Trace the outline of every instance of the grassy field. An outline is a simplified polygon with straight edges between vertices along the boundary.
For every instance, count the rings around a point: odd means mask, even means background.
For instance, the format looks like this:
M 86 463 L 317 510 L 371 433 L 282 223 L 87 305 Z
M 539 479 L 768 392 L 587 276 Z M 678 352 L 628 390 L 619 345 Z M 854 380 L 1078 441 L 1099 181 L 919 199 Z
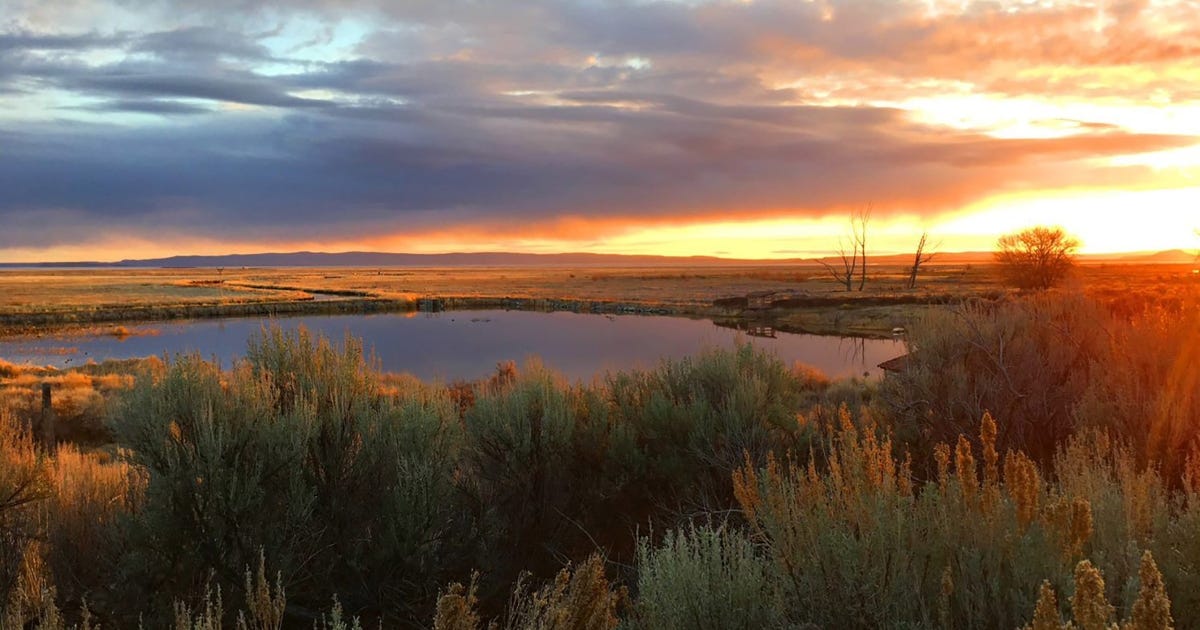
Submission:
M 202 317 L 416 309 L 419 300 L 435 299 L 448 308 L 504 307 L 521 309 L 659 313 L 720 318 L 737 321 L 762 320 L 784 330 L 830 334 L 887 335 L 895 326 L 905 326 L 930 309 L 971 298 L 998 299 L 1009 294 L 992 265 L 930 265 L 915 290 L 906 288 L 906 269 L 895 265 L 873 267 L 864 290 L 845 292 L 819 266 L 765 265 L 758 267 L 449 268 L 433 269 L 402 268 L 260 269 L 40 270 L 0 270 L 0 335 L 37 332 L 54 327 Z M 1145 303 L 1169 300 L 1198 279 L 1188 265 L 1084 265 L 1077 271 L 1073 284 L 1122 310 L 1134 310 Z M 761 291 L 778 291 L 775 309 L 747 312 L 733 299 Z

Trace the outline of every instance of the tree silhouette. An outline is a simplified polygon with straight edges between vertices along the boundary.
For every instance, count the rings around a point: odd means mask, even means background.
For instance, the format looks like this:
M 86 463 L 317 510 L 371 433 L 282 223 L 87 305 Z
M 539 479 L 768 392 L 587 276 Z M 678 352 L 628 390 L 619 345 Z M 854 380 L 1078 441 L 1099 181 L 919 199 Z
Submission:
M 916 289 L 918 275 L 921 267 L 930 261 L 937 254 L 934 252 L 926 252 L 928 244 L 928 232 L 923 232 L 917 246 L 913 264 L 910 270 L 910 274 L 908 282 L 908 289 Z
M 867 255 L 866 250 L 868 225 L 870 221 L 872 210 L 871 205 L 851 213 L 849 234 L 839 237 L 838 264 L 832 264 L 822 259 L 816 259 L 834 279 L 848 291 L 853 291 L 856 273 L 859 279 L 858 291 L 864 290 L 867 277 Z
M 1075 254 L 1079 246 L 1079 241 L 1066 233 L 1063 228 L 1038 226 L 1000 237 L 995 257 L 1009 283 L 1019 288 L 1041 290 L 1053 287 L 1067 275 L 1075 264 Z

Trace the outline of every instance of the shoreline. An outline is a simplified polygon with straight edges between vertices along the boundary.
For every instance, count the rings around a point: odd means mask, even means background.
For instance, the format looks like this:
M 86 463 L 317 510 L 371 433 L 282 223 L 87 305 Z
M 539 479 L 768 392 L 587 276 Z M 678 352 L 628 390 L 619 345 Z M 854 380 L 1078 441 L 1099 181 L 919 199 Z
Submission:
M 257 317 L 456 311 L 497 309 L 542 312 L 565 312 L 622 315 L 672 316 L 711 320 L 715 324 L 728 327 L 769 326 L 778 332 L 889 339 L 899 322 L 909 323 L 919 310 L 943 307 L 956 301 L 949 296 L 878 298 L 841 298 L 833 296 L 788 299 L 768 309 L 750 310 L 740 307 L 736 299 L 715 300 L 713 304 L 652 304 L 644 302 L 489 296 L 466 296 L 426 297 L 413 300 L 378 297 L 337 295 L 335 299 L 305 299 L 213 304 L 103 305 L 86 309 L 0 313 L 0 339 L 61 333 L 109 325 L 128 325 L 170 321 Z

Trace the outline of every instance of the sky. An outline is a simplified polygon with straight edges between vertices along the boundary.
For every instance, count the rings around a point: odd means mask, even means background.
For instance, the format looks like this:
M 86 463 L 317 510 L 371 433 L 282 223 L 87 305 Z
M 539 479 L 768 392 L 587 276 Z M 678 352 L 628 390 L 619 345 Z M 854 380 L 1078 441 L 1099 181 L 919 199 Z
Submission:
M 296 250 L 587 252 L 781 258 L 831 253 L 855 209 L 872 208 L 871 247 L 877 253 L 910 251 L 924 230 L 943 252 L 989 250 L 999 234 L 1038 224 L 1059 224 L 1080 238 L 1085 252 L 1143 251 L 1200 246 L 1200 0 L 658 0 L 288 0 L 0 0 L 0 261 L 106 260 L 173 255 Z

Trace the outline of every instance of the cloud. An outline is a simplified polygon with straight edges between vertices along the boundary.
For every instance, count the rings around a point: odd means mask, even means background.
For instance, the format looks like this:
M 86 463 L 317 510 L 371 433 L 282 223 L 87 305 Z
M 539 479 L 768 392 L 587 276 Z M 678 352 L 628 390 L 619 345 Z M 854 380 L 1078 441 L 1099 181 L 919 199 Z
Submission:
M 267 60 L 273 58 L 268 49 L 261 44 L 255 42 L 245 35 L 222 29 L 204 26 L 181 28 L 165 31 L 148 33 L 137 38 L 131 47 L 132 52 L 148 53 L 167 60 L 193 61 L 198 59 L 215 60 L 222 58 L 257 60 Z
M 906 105 L 906 98 L 969 94 L 998 99 L 1024 94 L 1055 103 L 1077 98 L 1129 106 L 1145 104 L 1146 92 L 1177 107 L 1200 98 L 1187 78 L 1199 52 L 1200 19 L 1179 3 L 1122 2 L 1100 10 L 1077 3 L 973 3 L 963 10 L 931 14 L 929 3 L 887 0 L 715 2 L 522 2 L 299 0 L 267 5 L 231 0 L 202 4 L 133 0 L 26 7 L 0 35 L 0 191 L 0 223 L 20 226 L 0 232 L 0 248 L 47 247 L 129 233 L 156 233 L 271 242 L 339 240 L 462 229 L 529 237 L 600 238 L 627 225 L 781 215 L 821 217 L 872 201 L 881 212 L 930 217 L 993 195 L 1048 188 L 1143 186 L 1156 176 L 1148 168 L 1110 165 L 1106 159 L 1196 144 L 1200 129 L 1146 131 L 1100 115 L 1023 121 L 1055 131 L 1048 136 L 1004 137 L 967 120 L 935 121 Z M 121 22 L 121 29 L 54 30 L 84 20 Z
M 164 115 L 191 115 L 209 113 L 214 112 L 210 108 L 178 101 L 154 99 L 126 99 L 122 100 L 110 100 L 95 104 L 68 106 L 68 108 L 101 113 L 140 113 Z

